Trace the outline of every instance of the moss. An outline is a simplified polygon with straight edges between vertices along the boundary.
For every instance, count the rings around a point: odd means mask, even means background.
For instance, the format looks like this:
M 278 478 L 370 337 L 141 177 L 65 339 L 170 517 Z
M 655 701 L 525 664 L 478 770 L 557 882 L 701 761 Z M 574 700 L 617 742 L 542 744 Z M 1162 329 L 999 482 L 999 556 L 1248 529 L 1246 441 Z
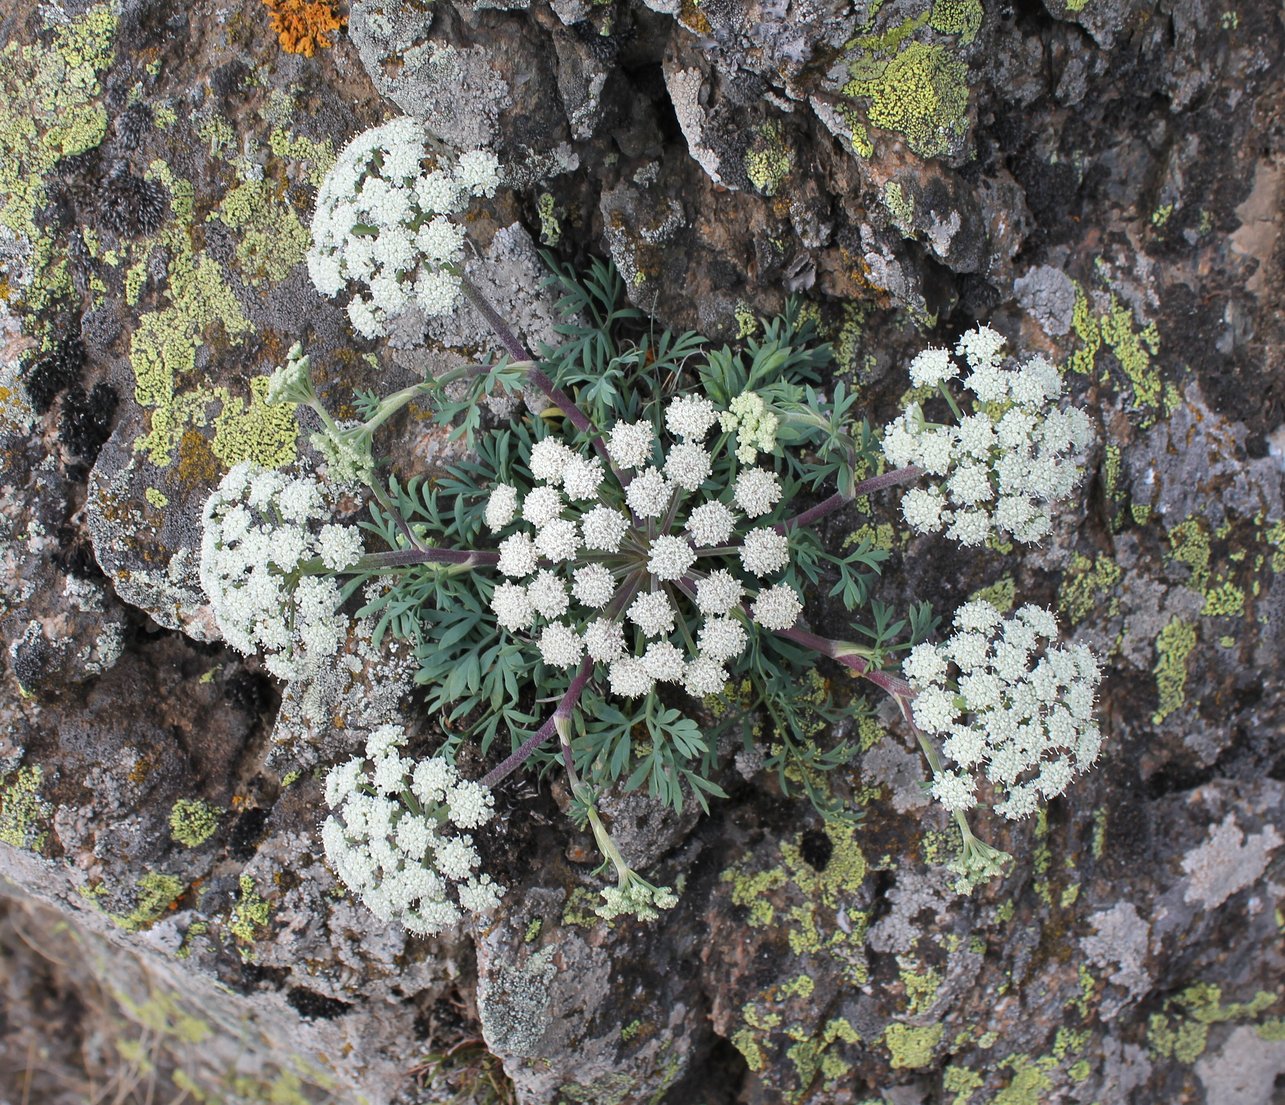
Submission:
M 903 135 L 912 150 L 923 157 L 942 157 L 950 154 L 961 145 L 966 135 L 968 110 L 967 68 L 944 47 L 915 41 L 886 62 L 866 56 L 852 67 L 853 78 L 842 90 L 846 97 L 869 100 L 867 116 L 871 124 Z
M 255 940 L 257 929 L 268 927 L 270 916 L 270 905 L 258 894 L 251 876 L 244 874 L 239 878 L 239 894 L 231 912 L 228 929 L 239 943 L 243 945 L 251 944 Z M 243 946 L 240 950 L 243 958 L 248 958 L 248 949 Z
M 946 1067 L 943 1073 L 943 1091 L 955 1095 L 950 1105 L 967 1105 L 973 1094 L 983 1086 L 984 1080 L 981 1074 L 969 1067 L 951 1065 Z
M 169 819 L 171 834 L 174 840 L 187 847 L 196 847 L 208 840 L 217 830 L 223 811 L 216 806 L 199 799 L 180 799 L 173 805 Z
M 884 1041 L 891 1054 L 891 1066 L 895 1069 L 916 1069 L 928 1066 L 932 1061 L 934 1049 L 940 1041 L 944 1031 L 943 1025 L 915 1026 L 899 1023 L 895 1023 L 888 1026 L 884 1034 Z
M 623 1042 L 628 1042 L 637 1036 L 644 1026 L 644 1022 L 638 1018 L 623 1026 L 620 1031 L 620 1037 Z
M 974 41 L 983 21 L 984 13 L 981 0 L 936 0 L 930 14 L 929 25 L 940 33 L 960 36 L 961 45 L 969 45 Z
M 13 847 L 42 853 L 48 842 L 48 827 L 53 807 L 40 796 L 40 787 L 43 780 L 43 768 L 37 766 L 21 767 L 11 776 L 0 774 L 0 841 Z
M 762 194 L 769 197 L 775 195 L 793 168 L 794 155 L 785 142 L 781 127 L 775 121 L 760 125 L 745 155 L 745 170 L 750 183 Z
M 1104 604 L 1103 598 L 1122 578 L 1122 569 L 1105 554 L 1092 559 L 1076 552 L 1072 557 L 1059 590 L 1058 607 L 1069 618 L 1071 625 L 1078 625 L 1093 611 L 1105 612 L 1109 617 L 1119 612 L 1119 602 L 1114 598 Z
M 126 932 L 134 932 L 148 928 L 164 915 L 185 890 L 185 884 L 177 877 L 148 871 L 136 882 L 136 906 L 128 914 L 109 914 L 110 918 Z
M 1188 657 L 1196 645 L 1197 635 L 1195 626 L 1180 618 L 1173 618 L 1161 631 L 1156 640 L 1157 662 L 1154 669 L 1159 699 L 1159 706 L 1152 719 L 1154 724 L 1159 724 L 1184 705 Z

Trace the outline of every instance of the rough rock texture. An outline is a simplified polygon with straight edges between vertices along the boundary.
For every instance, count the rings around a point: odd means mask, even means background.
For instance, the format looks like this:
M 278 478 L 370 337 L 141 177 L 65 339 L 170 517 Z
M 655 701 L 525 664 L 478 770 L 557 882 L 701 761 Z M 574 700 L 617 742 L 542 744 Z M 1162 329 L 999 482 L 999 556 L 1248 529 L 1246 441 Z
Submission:
M 1177 1101 L 1269 1105 L 1285 1082 L 1282 627 L 1285 623 L 1285 311 L 1285 28 L 1275 5 L 1216 0 L 519 2 L 353 0 L 346 34 L 311 58 L 283 53 L 260 1 L 72 3 L 0 6 L 0 735 L 0 1098 L 83 1102 L 107 1084 L 127 1100 L 280 1101 L 656 1102 L 952 1105 Z M 441 728 L 416 712 L 403 658 L 354 632 L 345 662 L 323 687 L 282 687 L 220 643 L 194 574 L 201 505 L 225 468 L 245 457 L 280 466 L 308 456 L 307 429 L 263 403 L 266 375 L 296 339 L 306 342 L 332 408 L 343 411 L 356 387 L 396 388 L 488 345 L 472 311 L 376 345 L 353 338 L 341 308 L 315 295 L 303 265 L 312 193 L 349 136 L 396 112 L 412 113 L 448 143 L 490 145 L 505 165 L 505 186 L 471 226 L 474 271 L 531 344 L 553 339 L 553 314 L 538 285 L 537 242 L 567 261 L 610 255 L 636 303 L 666 325 L 744 336 L 792 290 L 812 303 L 839 353 L 834 373 L 860 389 L 873 422 L 894 411 L 909 353 L 982 320 L 1058 362 L 1101 429 L 1089 481 L 1045 548 L 962 557 L 942 540 L 897 538 L 891 501 L 828 519 L 822 535 L 833 548 L 858 530 L 891 547 L 883 599 L 927 598 L 943 611 L 972 594 L 1057 605 L 1065 631 L 1106 656 L 1104 763 L 1036 821 L 983 826 L 1018 862 L 1005 878 L 962 897 L 946 868 L 957 847 L 942 813 L 922 799 L 923 768 L 890 713 L 860 727 L 864 755 L 831 783 L 861 823 L 824 825 L 806 801 L 728 758 L 725 801 L 709 817 L 663 817 L 635 796 L 609 807 L 629 856 L 684 890 L 678 907 L 653 925 L 595 919 L 591 846 L 561 816 L 566 794 L 527 782 L 507 787 L 487 863 L 511 889 L 492 922 L 433 941 L 406 938 L 345 898 L 323 863 L 318 772 L 385 718 L 402 717 L 426 741 Z M 402 425 L 401 454 L 427 470 L 446 446 Z

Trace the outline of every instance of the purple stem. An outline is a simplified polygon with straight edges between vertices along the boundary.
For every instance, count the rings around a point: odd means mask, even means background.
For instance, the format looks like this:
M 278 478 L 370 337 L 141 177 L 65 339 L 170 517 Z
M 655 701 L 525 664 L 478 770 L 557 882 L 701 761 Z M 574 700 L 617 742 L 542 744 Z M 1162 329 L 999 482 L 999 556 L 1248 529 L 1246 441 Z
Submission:
M 470 567 L 498 564 L 499 552 L 483 550 L 479 551 L 429 547 L 421 549 L 392 550 L 387 552 L 366 554 L 354 565 L 354 569 L 362 572 L 387 568 L 405 567 L 423 564 L 440 564 Z
M 776 525 L 774 530 L 783 534 L 792 529 L 811 524 L 839 509 L 855 497 L 913 481 L 922 474 L 922 470 L 914 466 L 907 466 L 862 481 L 855 485 L 850 496 L 845 496 L 838 492 L 805 511 Z
M 862 656 L 852 653 L 845 653 L 843 643 L 834 641 L 802 629 L 792 628 L 776 631 L 778 635 L 826 656 L 848 667 L 859 675 L 867 676 L 870 671 L 870 662 Z
M 539 746 L 545 742 L 556 730 L 559 719 L 569 719 L 580 696 L 591 677 L 594 665 L 592 659 L 586 657 L 553 713 L 539 729 L 501 763 L 480 780 L 483 786 L 492 788 L 527 761 Z

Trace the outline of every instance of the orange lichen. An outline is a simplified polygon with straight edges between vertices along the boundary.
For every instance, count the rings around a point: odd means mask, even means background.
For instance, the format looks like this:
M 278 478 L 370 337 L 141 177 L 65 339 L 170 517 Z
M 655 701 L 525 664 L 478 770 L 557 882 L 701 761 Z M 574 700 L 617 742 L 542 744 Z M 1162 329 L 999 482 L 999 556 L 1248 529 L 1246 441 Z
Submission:
M 263 0 L 269 11 L 272 30 L 277 33 L 282 48 L 287 52 L 312 57 L 317 48 L 328 48 L 333 44 L 329 34 L 341 28 L 346 20 L 336 12 L 330 0 L 311 2 L 307 0 Z

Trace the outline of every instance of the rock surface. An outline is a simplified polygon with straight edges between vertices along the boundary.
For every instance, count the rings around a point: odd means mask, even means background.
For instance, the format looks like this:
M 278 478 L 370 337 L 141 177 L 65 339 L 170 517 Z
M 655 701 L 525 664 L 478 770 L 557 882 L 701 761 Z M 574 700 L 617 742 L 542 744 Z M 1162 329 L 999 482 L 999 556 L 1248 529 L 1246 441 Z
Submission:
M 83 1102 L 96 1084 L 202 1101 L 948 1105 L 1178 1101 L 1270 1105 L 1285 1079 L 1283 754 L 1285 255 L 1285 27 L 1275 6 L 1207 0 L 913 0 L 579 3 L 353 0 L 346 30 L 310 57 L 284 52 L 261 0 L 72 2 L 0 8 L 0 679 L 0 1051 L 0 1099 Z M 985 827 L 1018 861 L 1009 875 L 964 897 L 947 870 L 956 847 L 943 814 L 922 800 L 923 770 L 892 717 L 861 724 L 862 755 L 832 786 L 862 821 L 825 825 L 805 799 L 729 762 L 726 800 L 707 817 L 666 818 L 630 797 L 609 811 L 651 877 L 683 887 L 680 905 L 654 925 L 595 918 L 589 842 L 571 831 L 548 787 L 510 787 L 488 859 L 511 889 L 492 922 L 431 941 L 406 937 L 344 896 L 325 866 L 318 830 L 322 769 L 389 717 L 426 736 L 400 657 L 353 634 L 344 665 L 324 688 L 284 687 L 220 643 L 194 571 L 203 500 L 227 467 L 246 457 L 281 466 L 308 454 L 306 429 L 264 403 L 265 375 L 302 339 L 339 409 L 358 387 L 393 388 L 486 346 L 477 315 L 377 344 L 353 338 L 342 309 L 315 294 L 303 264 L 313 192 L 338 149 L 357 131 L 405 111 L 450 143 L 496 150 L 506 184 L 471 227 L 473 267 L 530 344 L 554 337 L 534 244 L 575 263 L 606 255 L 659 324 L 734 338 L 799 291 L 815 308 L 873 423 L 891 416 L 911 353 L 982 320 L 1059 363 L 1101 432 L 1081 502 L 1058 517 L 1048 547 L 962 559 L 941 540 L 895 538 L 889 501 L 826 521 L 832 548 L 859 530 L 890 546 L 883 598 L 950 608 L 974 593 L 1056 605 L 1065 631 L 1105 656 L 1103 763 L 1035 821 Z M 402 444 L 427 468 L 443 446 L 407 425 Z

